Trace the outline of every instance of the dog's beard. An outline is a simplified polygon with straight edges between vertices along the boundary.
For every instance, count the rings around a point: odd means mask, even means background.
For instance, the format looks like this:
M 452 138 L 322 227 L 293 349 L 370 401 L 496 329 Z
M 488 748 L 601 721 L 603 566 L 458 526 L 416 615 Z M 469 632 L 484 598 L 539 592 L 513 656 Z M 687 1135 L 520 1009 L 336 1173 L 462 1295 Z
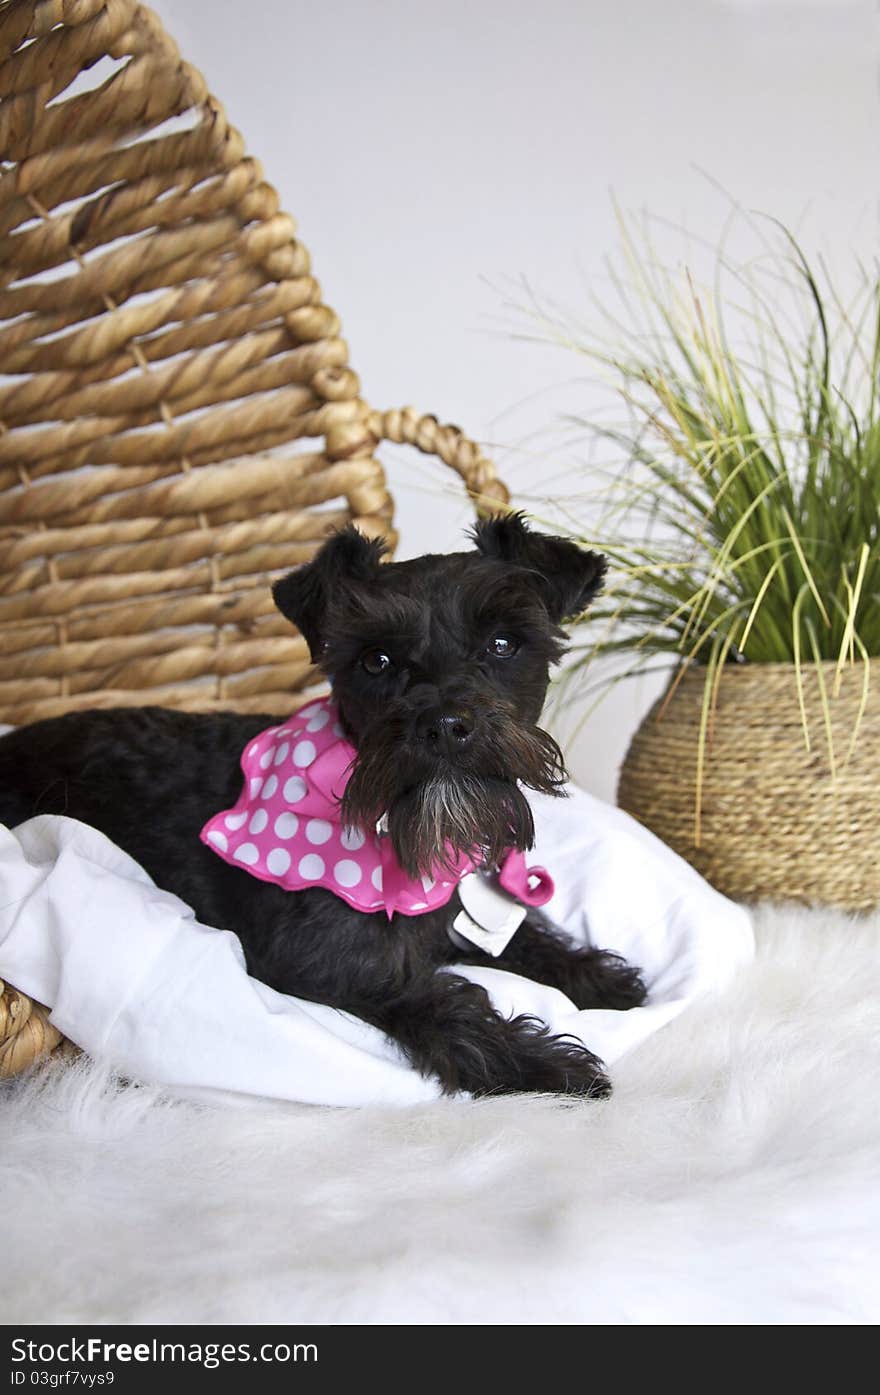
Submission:
M 533 846 L 534 824 L 529 805 L 517 785 L 491 779 L 439 774 L 408 790 L 394 802 L 388 812 L 388 832 L 398 860 L 409 876 L 440 871 L 453 873 L 462 852 L 478 865 L 495 865 L 511 847 L 523 849 Z
M 480 734 L 480 771 L 417 756 L 410 764 L 393 723 L 386 719 L 381 730 L 361 739 L 358 757 L 342 801 L 342 821 L 353 827 L 370 827 L 385 815 L 392 847 L 403 870 L 410 876 L 429 875 L 439 870 L 454 872 L 462 854 L 478 865 L 496 865 L 510 849 L 525 851 L 534 844 L 534 822 L 529 804 L 518 785 L 558 795 L 566 777 L 561 751 L 551 737 L 539 729 L 501 723 Z

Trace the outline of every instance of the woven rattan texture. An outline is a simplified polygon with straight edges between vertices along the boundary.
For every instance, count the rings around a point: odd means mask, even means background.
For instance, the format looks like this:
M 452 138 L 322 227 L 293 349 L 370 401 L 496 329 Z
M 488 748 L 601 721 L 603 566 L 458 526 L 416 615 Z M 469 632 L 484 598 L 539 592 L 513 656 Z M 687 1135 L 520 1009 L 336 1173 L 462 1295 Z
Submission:
M 376 412 L 362 398 L 336 314 L 326 306 L 293 223 L 196 69 L 184 62 L 154 13 L 130 0 L 0 0 L 0 721 L 17 724 L 81 707 L 145 704 L 288 714 L 314 679 L 305 644 L 272 607 L 270 581 L 309 557 L 331 530 L 353 519 L 365 533 L 395 541 L 392 502 L 375 449 L 384 438 L 432 454 L 460 475 L 477 510 L 490 513 L 508 500 L 492 464 L 460 430 L 408 408 Z M 13 1074 L 55 1048 L 61 1039 L 42 1006 L 0 982 L 0 1076 Z
M 819 676 L 814 666 L 803 666 L 803 695 L 811 746 L 806 749 L 793 664 L 727 665 L 719 684 L 717 709 L 709 730 L 703 771 L 699 847 L 695 843 L 698 751 L 706 669 L 687 670 L 666 707 L 661 697 L 636 733 L 621 771 L 618 802 L 689 861 L 723 892 L 747 900 L 768 897 L 868 909 L 880 903 L 880 862 L 876 850 L 880 811 L 880 709 L 876 681 L 872 683 L 851 758 L 846 759 L 864 691 L 864 665 L 843 668 L 835 697 L 835 664 L 822 665 L 822 679 L 828 699 L 833 772 Z
M 437 454 L 462 475 L 472 495 L 488 507 L 507 498 L 488 460 L 457 430 L 409 410 L 377 414 L 362 399 L 336 314 L 325 305 L 293 223 L 197 71 L 183 61 L 155 15 L 130 0 L 14 0 L 0 8 L 0 720 L 17 723 L 83 706 L 145 703 L 286 713 L 313 676 L 304 643 L 272 608 L 269 581 L 310 555 L 329 530 L 353 518 L 366 533 L 394 539 L 391 498 L 374 448 L 385 435 Z
M 49 1021 L 48 1009 L 14 988 L 0 980 L 0 1079 L 11 1077 L 39 1059 L 55 1050 L 63 1041 L 61 1034 Z

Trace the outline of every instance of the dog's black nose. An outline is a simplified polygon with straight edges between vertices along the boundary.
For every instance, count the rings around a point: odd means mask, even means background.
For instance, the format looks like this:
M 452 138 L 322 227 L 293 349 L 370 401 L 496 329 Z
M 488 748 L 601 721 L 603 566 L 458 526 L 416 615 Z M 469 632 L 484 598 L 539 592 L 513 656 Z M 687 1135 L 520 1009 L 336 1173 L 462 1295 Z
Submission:
M 436 750 L 438 754 L 455 755 L 470 741 L 474 733 L 475 723 L 471 714 L 467 712 L 436 713 L 425 716 L 420 723 L 419 732 L 420 738 Z

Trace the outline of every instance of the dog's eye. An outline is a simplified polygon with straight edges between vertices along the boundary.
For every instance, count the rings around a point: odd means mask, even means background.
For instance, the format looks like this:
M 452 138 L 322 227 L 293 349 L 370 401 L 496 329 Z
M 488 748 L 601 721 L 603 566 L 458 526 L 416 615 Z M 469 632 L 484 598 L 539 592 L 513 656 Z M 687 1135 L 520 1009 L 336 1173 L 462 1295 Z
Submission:
M 392 667 L 392 661 L 388 654 L 380 650 L 372 650 L 366 652 L 361 659 L 361 665 L 368 674 L 375 676 L 385 673 Z
M 509 658 L 516 654 L 520 646 L 516 639 L 508 635 L 500 634 L 492 638 L 486 646 L 486 652 L 496 658 Z

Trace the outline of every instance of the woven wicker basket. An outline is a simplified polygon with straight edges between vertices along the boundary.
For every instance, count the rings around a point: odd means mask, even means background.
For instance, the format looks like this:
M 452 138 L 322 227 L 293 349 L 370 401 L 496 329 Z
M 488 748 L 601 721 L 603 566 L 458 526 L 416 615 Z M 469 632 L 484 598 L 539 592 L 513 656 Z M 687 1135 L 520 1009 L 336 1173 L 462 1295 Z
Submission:
M 811 746 L 806 746 L 793 664 L 726 665 L 718 687 L 717 707 L 709 723 L 702 774 L 697 773 L 706 670 L 694 665 L 672 681 L 678 684 L 654 705 L 633 739 L 621 770 L 618 802 L 690 862 L 720 890 L 745 901 L 765 897 L 869 909 L 880 903 L 880 864 L 876 850 L 880 811 L 880 710 L 876 681 L 868 687 L 867 700 L 850 757 L 846 759 L 866 688 L 864 665 L 843 668 L 835 696 L 835 664 L 803 670 L 803 698 Z M 829 697 L 830 729 L 825 724 L 821 687 Z
M 274 610 L 270 581 L 311 555 L 330 530 L 354 519 L 363 531 L 395 541 L 391 498 L 375 450 L 382 438 L 409 443 L 459 472 L 478 511 L 492 511 L 508 499 L 492 465 L 461 431 L 408 409 L 377 413 L 364 402 L 335 313 L 325 305 L 293 223 L 196 69 L 184 63 L 154 13 L 130 0 L 15 0 L 0 4 L 0 721 L 17 724 L 77 708 L 145 704 L 287 714 L 316 679 L 304 642 Z M 43 1011 L 9 987 L 0 994 L 0 1074 L 9 1074 L 59 1041 Z

